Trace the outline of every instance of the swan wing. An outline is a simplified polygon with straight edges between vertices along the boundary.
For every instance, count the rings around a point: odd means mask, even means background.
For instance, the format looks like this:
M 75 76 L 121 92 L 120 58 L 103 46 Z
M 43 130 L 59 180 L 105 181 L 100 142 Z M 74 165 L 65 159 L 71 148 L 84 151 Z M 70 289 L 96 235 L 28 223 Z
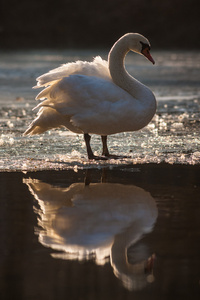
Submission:
M 111 80 L 110 73 L 108 67 L 108 62 L 104 60 L 99 56 L 96 56 L 92 62 L 82 61 L 77 61 L 72 63 L 68 63 L 63 65 L 44 74 L 37 78 L 37 84 L 36 88 L 39 87 L 51 85 L 55 84 L 57 81 L 74 74 L 80 74 L 90 76 L 94 76 L 106 79 L 107 80 Z
M 46 97 L 47 99 L 41 102 L 37 107 L 50 108 L 54 110 L 62 116 L 69 117 L 72 125 L 83 132 L 94 133 L 102 135 L 131 130 L 133 125 L 133 114 L 137 115 L 140 110 L 138 106 L 139 102 L 136 100 L 128 93 L 116 85 L 111 81 L 96 77 L 81 75 L 73 75 L 64 78 L 51 86 L 46 88 L 39 94 L 37 98 L 41 98 Z M 39 116 L 42 117 L 41 111 Z

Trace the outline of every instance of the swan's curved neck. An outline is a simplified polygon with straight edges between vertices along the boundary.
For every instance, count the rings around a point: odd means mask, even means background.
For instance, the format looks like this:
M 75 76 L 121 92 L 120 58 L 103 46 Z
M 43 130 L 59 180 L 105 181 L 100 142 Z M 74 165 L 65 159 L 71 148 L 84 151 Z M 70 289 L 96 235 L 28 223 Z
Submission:
M 125 90 L 135 98 L 140 99 L 142 95 L 142 93 L 146 87 L 140 82 L 134 78 L 126 71 L 124 62 L 125 60 L 126 54 L 130 51 L 126 37 L 123 37 L 116 42 L 111 49 L 109 53 L 108 60 L 110 74 L 114 83 L 120 87 Z

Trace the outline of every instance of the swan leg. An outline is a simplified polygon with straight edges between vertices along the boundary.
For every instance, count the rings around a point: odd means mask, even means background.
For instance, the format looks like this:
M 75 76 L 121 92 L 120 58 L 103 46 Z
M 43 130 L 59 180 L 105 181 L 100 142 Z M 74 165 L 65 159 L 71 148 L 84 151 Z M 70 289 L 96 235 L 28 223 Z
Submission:
M 95 157 L 91 148 L 90 144 L 91 136 L 89 134 L 85 133 L 84 135 L 85 145 L 86 143 L 87 154 L 89 159 L 94 159 Z
M 103 148 L 102 155 L 109 157 L 108 156 L 110 155 L 109 152 L 107 145 L 107 136 L 101 136 Z
M 90 145 L 91 136 L 87 133 L 85 133 L 84 136 L 84 138 L 86 146 L 88 157 L 88 159 L 102 160 L 106 160 L 108 158 L 103 157 L 99 157 L 94 155 Z
M 111 158 L 116 159 L 120 157 L 116 155 L 111 155 L 109 152 L 107 145 L 107 136 L 101 136 L 103 148 L 102 155 L 108 158 Z
M 110 154 L 107 146 L 107 136 L 101 136 L 103 148 L 102 155 L 106 157 L 106 158 L 117 159 L 124 158 L 128 158 L 125 156 L 126 157 L 117 156 L 119 155 L 114 155 Z

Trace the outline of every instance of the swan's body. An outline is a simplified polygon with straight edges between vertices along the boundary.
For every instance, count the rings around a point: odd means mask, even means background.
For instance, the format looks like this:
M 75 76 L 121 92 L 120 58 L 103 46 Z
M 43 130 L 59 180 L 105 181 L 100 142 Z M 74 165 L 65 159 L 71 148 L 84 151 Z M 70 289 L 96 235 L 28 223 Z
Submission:
M 155 113 L 156 107 L 156 101 L 154 96 L 150 89 L 129 75 L 124 67 L 124 59 L 126 55 L 130 50 L 145 55 L 150 61 L 155 63 L 149 53 L 150 45 L 147 39 L 138 34 L 129 33 L 125 35 L 115 43 L 109 53 L 108 62 L 96 57 L 93 62 L 86 62 L 78 61 L 74 63 L 68 63 L 37 78 L 37 87 L 45 87 L 35 98 L 43 100 L 38 106 L 40 109 L 37 117 L 26 130 L 25 134 L 39 134 L 50 129 L 63 126 L 76 133 L 80 133 L 84 134 L 89 159 L 90 158 L 95 158 L 90 146 L 90 138 L 89 134 L 97 134 L 102 136 L 103 148 L 103 155 L 109 156 L 106 139 L 107 135 L 123 132 L 139 130 L 148 124 Z

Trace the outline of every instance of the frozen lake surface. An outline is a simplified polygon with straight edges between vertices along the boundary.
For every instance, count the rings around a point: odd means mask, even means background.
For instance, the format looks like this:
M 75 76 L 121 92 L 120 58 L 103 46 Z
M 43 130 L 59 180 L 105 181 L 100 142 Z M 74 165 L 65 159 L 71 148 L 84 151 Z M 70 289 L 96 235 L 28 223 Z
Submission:
M 157 64 L 153 66 L 140 55 L 129 54 L 126 59 L 126 66 L 129 72 L 135 77 L 151 88 L 155 94 L 158 102 L 157 112 L 151 123 L 141 131 L 136 132 L 116 134 L 108 138 L 108 143 L 111 153 L 129 157 L 125 159 L 111 160 L 99 162 L 89 161 L 88 163 L 83 137 L 72 133 L 64 129 L 56 129 L 38 136 L 30 137 L 22 137 L 23 133 L 36 114 L 32 109 L 37 103 L 34 99 L 38 91 L 31 88 L 36 84 L 35 78 L 51 69 L 69 61 L 82 60 L 91 60 L 96 55 L 100 55 L 105 59 L 107 54 L 98 50 L 84 51 L 34 51 L 1 53 L 0 88 L 0 101 L 1 105 L 0 120 L 1 129 L 0 134 L 0 170 L 25 170 L 57 169 L 80 168 L 106 165 L 113 166 L 135 164 L 168 162 L 166 163 L 197 164 L 200 160 L 200 129 L 199 125 L 200 117 L 200 54 L 196 52 L 151 52 Z M 100 154 L 101 148 L 101 143 L 98 136 L 93 136 L 91 144 L 95 152 Z

